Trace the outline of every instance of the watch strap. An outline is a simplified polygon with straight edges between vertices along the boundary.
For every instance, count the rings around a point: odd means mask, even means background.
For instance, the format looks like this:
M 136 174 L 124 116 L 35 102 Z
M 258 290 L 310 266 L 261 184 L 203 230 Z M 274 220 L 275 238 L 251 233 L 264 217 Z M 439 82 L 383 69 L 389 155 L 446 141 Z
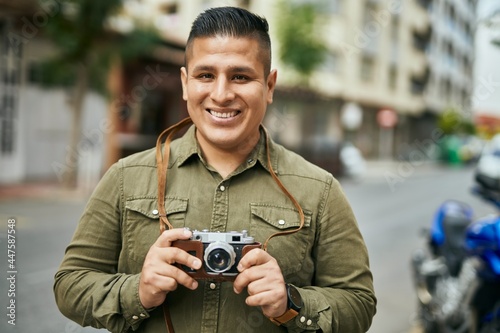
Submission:
M 298 315 L 298 312 L 292 309 L 288 309 L 284 314 L 278 317 L 268 317 L 273 323 L 279 326 L 280 325 L 285 323 L 289 321 Z

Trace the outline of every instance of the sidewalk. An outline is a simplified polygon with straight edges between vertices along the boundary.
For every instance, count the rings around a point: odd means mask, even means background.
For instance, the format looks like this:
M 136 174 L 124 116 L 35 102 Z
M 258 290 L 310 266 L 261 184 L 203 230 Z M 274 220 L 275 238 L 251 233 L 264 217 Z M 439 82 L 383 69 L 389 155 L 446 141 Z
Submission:
M 4 184 L 0 185 L 0 201 L 4 201 L 24 199 L 55 200 L 63 200 L 80 201 L 85 199 L 90 194 L 89 190 L 71 189 L 65 189 L 61 184 L 56 182 L 41 181 L 39 182 L 30 182 L 10 184 Z
M 387 181 L 387 179 L 404 178 L 416 176 L 427 176 L 432 174 L 439 170 L 449 168 L 451 167 L 435 161 L 412 162 L 401 160 L 365 160 L 366 165 L 364 174 L 357 179 L 352 179 L 356 181 Z M 349 179 L 349 177 L 342 178 Z

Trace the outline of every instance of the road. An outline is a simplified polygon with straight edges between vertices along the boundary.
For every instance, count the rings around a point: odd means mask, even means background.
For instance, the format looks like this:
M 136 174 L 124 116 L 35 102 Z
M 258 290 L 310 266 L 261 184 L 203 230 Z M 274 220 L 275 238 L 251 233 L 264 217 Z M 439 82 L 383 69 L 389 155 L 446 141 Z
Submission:
M 378 300 L 377 312 L 369 333 L 398 333 L 419 332 L 416 314 L 416 297 L 413 289 L 410 271 L 410 260 L 412 252 L 419 247 L 424 246 L 423 228 L 428 228 L 437 207 L 444 201 L 450 199 L 460 200 L 470 204 L 478 216 L 493 212 L 492 208 L 469 193 L 473 182 L 473 168 L 430 167 L 426 166 L 410 168 L 402 164 L 396 166 L 389 171 L 381 172 L 374 177 L 360 184 L 348 181 L 343 183 L 344 189 L 351 203 L 367 245 L 370 256 L 370 263 L 374 277 L 375 290 Z
M 467 168 L 457 169 L 426 167 L 408 172 L 396 168 L 373 175 L 361 181 L 340 180 L 352 205 L 368 247 L 379 305 L 370 333 L 406 333 L 416 330 L 415 313 L 415 300 L 409 268 L 409 262 L 412 251 L 423 244 L 423 239 L 418 236 L 420 229 L 428 226 L 436 207 L 444 200 L 452 198 L 469 202 L 481 214 L 492 212 L 489 207 L 469 194 L 473 171 Z M 4 199 L 0 201 L 0 217 L 2 224 L 0 231 L 0 247 L 3 252 L 0 266 L 3 276 L 0 280 L 0 297 L 3 313 L 0 319 L 0 332 L 10 333 L 17 332 L 68 333 L 103 332 L 89 328 L 82 328 L 63 317 L 56 307 L 52 291 L 53 276 L 58 266 L 84 206 L 84 200 L 76 196 L 47 196 L 35 199 Z M 16 236 L 15 279 L 15 298 L 10 296 L 8 289 L 13 286 L 8 282 L 7 229 L 9 219 L 15 219 Z M 15 326 L 9 324 L 8 307 L 11 299 L 15 299 Z

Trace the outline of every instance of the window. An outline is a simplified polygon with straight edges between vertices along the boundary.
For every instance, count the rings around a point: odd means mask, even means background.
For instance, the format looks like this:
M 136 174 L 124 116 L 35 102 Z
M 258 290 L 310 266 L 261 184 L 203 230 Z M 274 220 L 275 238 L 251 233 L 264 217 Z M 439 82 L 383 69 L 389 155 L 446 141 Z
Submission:
M 321 66 L 321 70 L 322 70 L 329 73 L 335 74 L 339 74 L 341 71 L 341 66 L 340 64 L 341 58 L 338 53 L 332 52 L 331 52 L 327 54 L 323 63 Z
M 379 10 L 377 3 L 373 3 L 372 1 L 367 1 L 369 2 L 365 3 L 363 15 L 362 30 L 363 35 L 367 37 L 365 42 L 363 46 L 364 51 L 369 53 L 374 54 L 378 53 L 378 41 L 382 33 L 382 29 L 384 29 L 384 25 L 380 24 L 376 16 Z
M 396 90 L 397 85 L 397 81 L 398 71 L 396 66 L 395 65 L 391 65 L 389 69 L 388 85 L 391 90 Z
M 15 124 L 17 115 L 18 95 L 17 95 L 21 71 L 20 72 L 21 60 L 20 56 L 23 44 L 18 45 L 16 49 L 12 48 L 8 39 L 9 23 L 7 20 L 0 23 L 0 58 L 4 59 L 0 64 L 0 150 L 0 154 L 10 154 L 14 152 Z
M 372 81 L 374 77 L 374 72 L 375 62 L 373 57 L 368 55 L 364 55 L 362 58 L 360 76 L 361 80 L 367 82 Z

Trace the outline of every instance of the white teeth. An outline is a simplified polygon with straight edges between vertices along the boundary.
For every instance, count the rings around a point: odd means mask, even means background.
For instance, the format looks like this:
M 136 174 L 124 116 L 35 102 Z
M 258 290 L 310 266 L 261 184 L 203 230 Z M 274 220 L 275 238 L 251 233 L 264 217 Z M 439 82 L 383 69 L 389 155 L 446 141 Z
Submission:
M 211 110 L 209 110 L 211 114 L 212 115 L 218 118 L 228 118 L 236 116 L 238 113 L 238 111 L 234 111 L 227 113 L 222 113 Z

